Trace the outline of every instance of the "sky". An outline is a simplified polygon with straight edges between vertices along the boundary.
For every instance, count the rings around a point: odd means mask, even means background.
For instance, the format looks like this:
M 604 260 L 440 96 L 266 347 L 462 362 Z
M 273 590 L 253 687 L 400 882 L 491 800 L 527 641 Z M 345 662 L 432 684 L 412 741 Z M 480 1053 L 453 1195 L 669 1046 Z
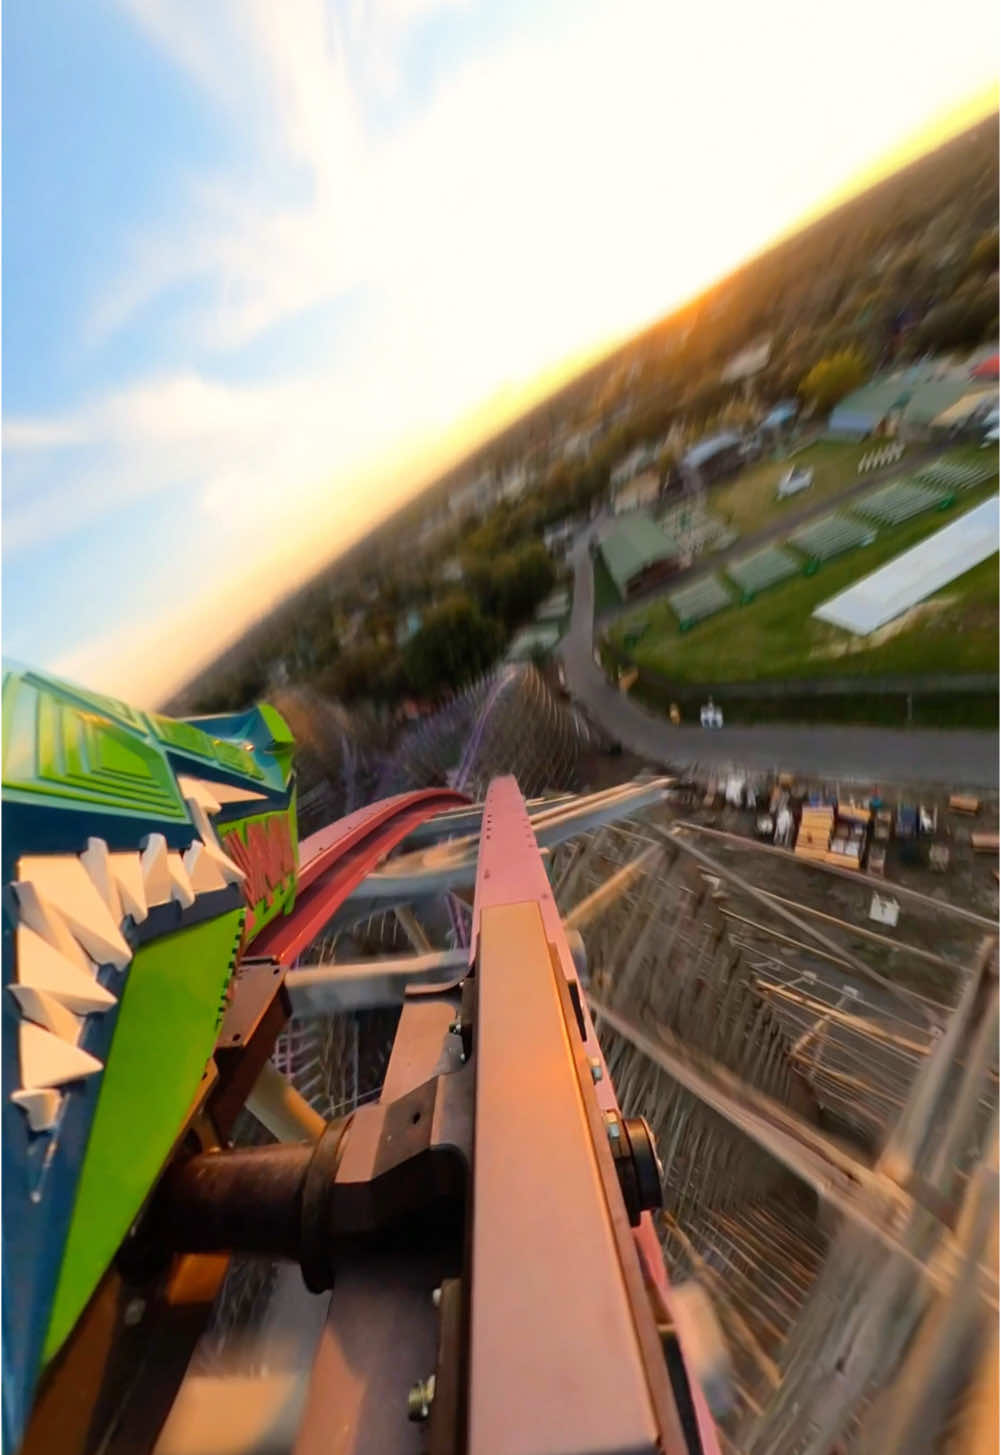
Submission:
M 910 0 L 850 0 L 816 14 L 791 0 L 690 4 L 609 0 L 4 0 L 2 27 L 3 654 L 149 706 L 197 669 L 247 624 L 539 390 L 538 382 L 662 314 L 899 152 L 997 104 L 997 0 L 958 0 L 928 25 Z

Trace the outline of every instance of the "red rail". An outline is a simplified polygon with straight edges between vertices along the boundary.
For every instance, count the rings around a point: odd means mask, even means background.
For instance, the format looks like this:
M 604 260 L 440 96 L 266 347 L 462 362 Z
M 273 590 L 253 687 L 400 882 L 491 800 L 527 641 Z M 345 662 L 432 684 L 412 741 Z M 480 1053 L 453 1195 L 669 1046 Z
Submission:
M 586 1035 L 584 1041 L 589 1060 L 600 1063 L 603 1073 L 593 1089 L 602 1114 L 621 1111 L 574 962 L 547 874 L 539 855 L 536 838 L 515 778 L 494 778 L 486 795 L 477 868 L 469 967 L 475 966 L 482 911 L 496 905 L 533 901 L 537 904 L 551 950 L 555 953 L 569 984 L 577 985 Z M 646 1281 L 656 1289 L 669 1316 L 673 1297 L 652 1214 L 643 1212 L 639 1226 L 631 1233 Z M 704 1455 L 719 1455 L 719 1443 L 711 1413 L 685 1348 L 680 1349 L 686 1368 Z
M 254 941 L 253 956 L 273 959 L 285 966 L 291 965 L 319 933 L 341 905 L 376 866 L 422 822 L 446 810 L 470 802 L 466 795 L 450 789 L 427 789 L 383 799 L 349 815 L 304 840 L 301 844 L 297 899 L 291 915 L 272 922 Z

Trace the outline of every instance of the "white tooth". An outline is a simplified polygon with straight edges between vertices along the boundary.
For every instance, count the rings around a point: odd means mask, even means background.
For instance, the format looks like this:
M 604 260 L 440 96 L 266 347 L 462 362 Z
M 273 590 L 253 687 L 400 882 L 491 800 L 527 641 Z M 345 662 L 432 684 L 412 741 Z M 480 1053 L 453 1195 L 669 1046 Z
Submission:
M 266 801 L 266 796 L 257 791 L 219 782 L 209 782 L 184 776 L 178 776 L 178 786 L 186 802 L 196 801 L 202 804 L 210 815 L 220 812 L 220 806 L 227 803 L 262 802 Z
M 130 915 L 136 924 L 142 923 L 148 916 L 148 907 L 144 885 L 141 860 L 138 852 L 123 852 L 111 854 L 111 868 L 121 900 L 123 916 Z
M 187 805 L 196 831 L 202 840 L 214 843 L 218 841 L 208 813 L 202 804 L 194 800 L 189 800 Z
M 196 895 L 221 890 L 227 888 L 227 882 L 218 864 L 201 840 L 195 839 L 183 857 L 184 866 Z
M 222 849 L 212 842 L 206 842 L 205 847 L 206 851 L 213 859 L 228 884 L 237 883 L 242 883 L 247 877 L 245 873 Z
M 170 877 L 172 897 L 184 908 L 188 908 L 195 903 L 195 893 L 180 855 L 176 853 L 168 853 L 168 869 Z
M 143 881 L 146 900 L 150 908 L 170 902 L 172 893 L 166 841 L 162 834 L 152 833 L 147 839 L 141 855 Z
M 18 916 L 21 923 L 28 927 L 72 964 L 85 973 L 91 973 L 91 962 L 71 932 L 66 922 L 53 905 L 47 901 L 33 883 L 17 883 L 12 886 L 18 907 Z
M 201 780 L 185 776 L 179 776 L 177 781 L 179 789 L 188 806 L 197 805 L 210 815 L 220 813 L 221 803 L 215 795 L 215 785 L 208 784 Z
M 24 1016 L 33 1022 L 43 1027 L 75 1047 L 82 1025 L 82 1019 L 76 1016 L 48 992 L 23 984 L 12 984 L 8 988 L 17 1000 Z
M 76 963 L 66 959 L 60 952 L 26 925 L 19 925 L 16 931 L 16 968 L 18 983 L 44 991 L 53 996 L 69 1009 L 79 1014 L 104 1011 L 116 1003 L 116 998 L 96 980 L 92 968 L 85 972 L 79 969 Z
M 28 1021 L 22 1021 L 19 1027 L 19 1052 L 21 1080 L 25 1090 L 59 1086 L 102 1071 L 102 1063 L 81 1048 L 69 1044 L 50 1032 Z
M 18 863 L 19 882 L 33 886 L 41 901 L 59 915 L 90 957 L 99 964 L 111 964 L 122 970 L 131 962 L 132 952 L 84 866 L 77 857 L 70 855 L 53 856 L 25 856 Z
M 107 843 L 102 839 L 91 837 L 88 841 L 86 851 L 80 855 L 80 859 L 88 873 L 98 892 L 107 905 L 114 923 L 120 925 L 124 915 L 117 883 L 112 870 Z
M 26 1112 L 30 1129 L 37 1132 L 50 1130 L 54 1126 L 63 1097 L 58 1092 L 51 1089 L 16 1090 L 11 1096 L 11 1100 Z

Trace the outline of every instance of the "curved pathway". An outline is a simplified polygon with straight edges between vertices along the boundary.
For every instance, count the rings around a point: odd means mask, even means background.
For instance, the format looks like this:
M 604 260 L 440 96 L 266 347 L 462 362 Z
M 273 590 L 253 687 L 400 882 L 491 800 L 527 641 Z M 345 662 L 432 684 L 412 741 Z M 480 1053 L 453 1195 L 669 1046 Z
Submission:
M 793 771 L 825 778 L 996 789 L 999 781 L 998 732 L 778 725 L 736 726 L 713 732 L 689 725 L 676 726 L 621 694 L 609 682 L 593 657 L 594 585 L 592 564 L 588 550 L 589 529 L 576 540 L 569 557 L 576 573 L 571 623 L 560 645 L 568 689 L 606 731 L 630 751 L 655 763 L 680 768 L 693 763 L 724 766 L 731 763 L 755 771 Z

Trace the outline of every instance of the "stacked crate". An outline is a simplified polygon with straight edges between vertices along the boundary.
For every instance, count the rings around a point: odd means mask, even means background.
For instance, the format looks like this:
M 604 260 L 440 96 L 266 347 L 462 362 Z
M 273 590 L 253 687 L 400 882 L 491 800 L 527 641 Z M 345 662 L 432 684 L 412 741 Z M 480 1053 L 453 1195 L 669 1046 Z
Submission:
M 835 821 L 835 811 L 833 806 L 829 804 L 807 805 L 803 807 L 795 848 L 795 856 L 819 862 L 827 862 Z
M 838 803 L 830 847 L 826 857 L 827 862 L 856 870 L 861 869 L 866 847 L 868 830 L 872 815 L 868 807 L 848 802 Z

